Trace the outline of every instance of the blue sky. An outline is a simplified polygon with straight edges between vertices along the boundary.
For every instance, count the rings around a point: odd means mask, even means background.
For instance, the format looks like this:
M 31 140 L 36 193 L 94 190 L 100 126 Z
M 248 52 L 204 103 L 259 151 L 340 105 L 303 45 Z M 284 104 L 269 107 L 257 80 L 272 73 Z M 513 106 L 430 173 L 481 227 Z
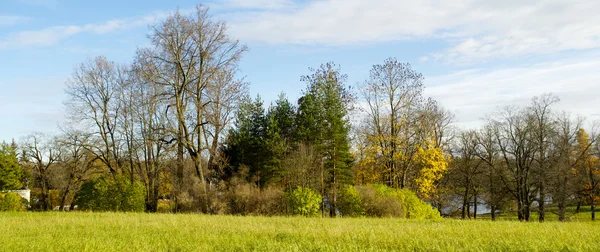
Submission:
M 456 114 L 456 124 L 461 127 L 477 127 L 485 116 L 506 105 L 525 105 L 534 96 L 549 92 L 557 94 L 562 100 L 556 108 L 587 117 L 589 121 L 600 119 L 597 98 L 600 93 L 600 16 L 595 13 L 600 7 L 600 1 L 568 0 L 527 1 L 506 0 L 500 1 L 478 0 L 453 1 L 359 0 L 293 0 L 129 1 L 21 0 L 0 0 L 0 141 L 16 139 L 35 131 L 54 132 L 64 118 L 63 106 L 65 81 L 69 78 L 74 65 L 90 57 L 102 55 L 115 62 L 130 62 L 137 48 L 146 46 L 148 27 L 178 8 L 185 14 L 201 3 L 209 6 L 215 19 L 226 21 L 229 25 L 229 34 L 250 47 L 241 62 L 241 73 L 249 83 L 252 95 L 259 93 L 268 103 L 284 91 L 294 101 L 306 85 L 299 81 L 301 75 L 308 74 L 308 68 L 330 61 L 337 62 L 349 77 L 348 84 L 357 85 L 366 79 L 372 65 L 382 63 L 387 56 L 411 63 L 415 69 L 425 75 L 426 94 L 438 100 L 443 106 Z

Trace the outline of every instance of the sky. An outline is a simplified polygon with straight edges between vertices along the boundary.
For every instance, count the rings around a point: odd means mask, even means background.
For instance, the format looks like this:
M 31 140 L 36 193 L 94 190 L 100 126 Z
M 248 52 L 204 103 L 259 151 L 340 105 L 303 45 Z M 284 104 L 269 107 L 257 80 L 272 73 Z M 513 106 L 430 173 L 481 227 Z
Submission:
M 115 0 L 93 1 L 67 0 L 0 0 L 0 141 L 18 140 L 31 132 L 55 133 L 64 120 L 65 82 L 69 79 L 75 65 L 91 57 L 102 55 L 115 62 L 126 63 L 131 61 L 137 49 L 147 47 L 149 26 L 162 20 L 175 10 L 190 14 L 196 4 L 203 4 L 210 7 L 213 19 L 227 22 L 229 35 L 251 48 L 240 61 L 240 76 L 250 83 L 250 95 L 260 94 L 268 105 L 283 91 L 292 100 L 296 100 L 306 86 L 299 78 L 311 72 L 307 69 L 331 61 L 337 63 L 348 76 L 348 85 L 359 86 L 368 78 L 371 67 L 390 57 L 412 64 L 412 68 L 425 76 L 425 95 L 436 99 L 442 106 L 455 114 L 455 124 L 463 129 L 481 126 L 484 118 L 507 105 L 526 106 L 534 96 L 552 92 L 561 99 L 555 110 L 565 110 L 593 121 L 600 119 L 600 111 L 597 107 L 600 95 L 600 14 L 600 1 L 588 0 L 463 0 L 450 1 L 436 0 L 214 0 L 209 1 L 173 0 Z

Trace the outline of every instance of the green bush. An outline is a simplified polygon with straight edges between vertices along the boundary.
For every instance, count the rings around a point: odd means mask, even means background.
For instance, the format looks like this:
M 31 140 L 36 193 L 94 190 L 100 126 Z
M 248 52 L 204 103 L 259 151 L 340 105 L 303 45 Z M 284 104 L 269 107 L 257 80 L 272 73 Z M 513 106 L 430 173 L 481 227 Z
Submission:
M 7 192 L 5 193 L 0 193 L 0 211 L 25 211 L 27 202 L 26 200 L 22 198 L 19 194 L 11 192 Z
M 139 182 L 130 183 L 125 179 L 121 177 L 114 179 L 111 177 L 106 176 L 86 181 L 82 186 L 76 197 L 76 203 L 79 209 L 97 211 L 145 211 L 145 187 Z
M 359 186 L 357 190 L 361 198 L 361 208 L 363 209 L 366 216 L 375 217 L 404 217 L 404 211 L 402 207 L 401 202 L 396 198 L 386 193 L 381 189 L 385 188 L 379 188 L 375 186 Z
M 321 200 L 321 196 L 309 188 L 298 187 L 295 189 L 287 193 L 287 197 L 289 206 L 291 210 L 292 214 L 296 215 L 309 216 L 318 216 Z
M 441 218 L 438 212 L 425 202 L 417 197 L 415 193 L 407 189 L 396 189 L 388 187 L 384 185 L 377 184 L 375 185 L 361 186 L 357 188 L 359 194 L 361 198 L 361 206 L 364 210 L 367 216 L 382 217 L 396 217 L 412 219 L 436 219 Z
M 347 185 L 342 188 L 340 198 L 338 202 L 338 209 L 343 217 L 355 217 L 364 216 L 365 212 L 361 204 L 362 200 L 360 195 L 356 187 L 351 185 Z

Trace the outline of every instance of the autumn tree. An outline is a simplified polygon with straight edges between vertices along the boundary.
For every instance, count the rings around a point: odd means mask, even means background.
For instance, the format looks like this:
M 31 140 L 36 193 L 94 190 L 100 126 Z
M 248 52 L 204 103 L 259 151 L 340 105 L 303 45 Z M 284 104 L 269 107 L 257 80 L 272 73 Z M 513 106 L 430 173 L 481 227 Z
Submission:
M 407 63 L 402 63 L 393 58 L 385 59 L 383 64 L 373 66 L 369 78 L 362 89 L 362 95 L 368 107 L 364 108 L 367 115 L 367 123 L 371 131 L 371 140 L 375 146 L 370 147 L 378 149 L 378 154 L 382 156 L 381 161 L 388 171 L 385 182 L 390 186 L 403 188 L 407 186 L 409 173 L 415 168 L 414 157 L 422 143 L 418 126 L 418 110 L 422 104 L 423 76 L 417 72 Z
M 595 221 L 595 205 L 598 197 L 597 194 L 598 186 L 600 179 L 600 164 L 598 156 L 593 152 L 598 150 L 598 144 L 595 136 L 590 137 L 584 129 L 578 129 L 577 136 L 576 152 L 581 157 L 581 161 L 577 166 L 577 172 L 583 182 L 582 187 L 580 187 L 580 192 L 588 199 L 591 209 L 591 219 Z

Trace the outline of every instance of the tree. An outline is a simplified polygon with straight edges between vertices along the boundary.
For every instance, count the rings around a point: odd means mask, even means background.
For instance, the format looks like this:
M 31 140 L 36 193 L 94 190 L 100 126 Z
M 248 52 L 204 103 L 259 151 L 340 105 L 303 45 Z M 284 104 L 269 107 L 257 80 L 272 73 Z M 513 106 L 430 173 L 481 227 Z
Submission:
M 501 113 L 501 121 L 496 121 L 494 127 L 498 127 L 495 133 L 495 138 L 503 161 L 503 165 L 506 169 L 506 175 L 500 177 L 508 190 L 517 202 L 517 209 L 519 221 L 528 221 L 530 216 L 531 206 L 535 191 L 534 189 L 535 183 L 533 176 L 533 164 L 537 147 L 532 139 L 534 135 L 534 128 L 532 122 L 532 118 L 523 111 L 513 107 L 506 107 Z
M 461 219 L 470 218 L 470 215 L 466 215 L 470 212 L 471 200 L 472 198 L 474 200 L 473 205 L 477 209 L 477 197 L 480 180 L 479 179 L 483 171 L 483 167 L 484 161 L 478 157 L 478 146 L 477 131 L 464 131 L 459 134 L 458 139 L 458 143 L 455 152 L 455 157 L 453 158 L 453 162 L 451 174 L 454 178 L 454 184 L 462 194 Z M 475 211 L 475 218 L 476 216 L 476 209 Z
M 537 148 L 534 158 L 534 162 L 536 166 L 534 172 L 537 178 L 538 190 L 537 197 L 539 217 L 539 221 L 542 222 L 545 220 L 545 206 L 547 195 L 548 174 L 551 167 L 555 166 L 558 160 L 554 152 L 553 139 L 555 139 L 556 131 L 555 121 L 551 110 L 551 106 L 559 101 L 558 97 L 550 94 L 546 94 L 532 99 L 532 103 L 529 109 L 530 116 L 533 118 L 533 125 L 534 129 L 532 142 L 533 141 Z
M 212 85 L 221 85 L 230 80 L 237 67 L 237 63 L 247 48 L 226 34 L 227 28 L 225 23 L 212 20 L 207 7 L 198 5 L 194 14 L 190 16 L 184 16 L 178 10 L 164 21 L 151 28 L 150 40 L 153 48 L 140 51 L 140 60 L 143 66 L 145 79 L 151 82 L 164 87 L 166 92 L 163 97 L 169 104 L 167 112 L 171 113 L 174 119 L 173 126 L 170 130 L 177 145 L 177 184 L 180 191 L 183 183 L 183 176 L 184 148 L 192 160 L 195 172 L 200 182 L 204 197 L 207 192 L 205 173 L 203 163 L 203 158 L 205 154 L 211 155 L 211 151 L 204 153 L 208 146 L 206 126 L 212 122 L 215 134 L 221 132 L 221 121 L 210 121 L 210 104 L 225 105 L 215 97 L 214 89 L 210 91 Z M 211 139 L 219 139 L 216 135 Z
M 259 95 L 253 100 L 246 96 L 241 102 L 234 125 L 229 134 L 227 143 L 224 152 L 229 160 L 231 170 L 225 173 L 225 179 L 231 178 L 235 174 L 240 172 L 244 167 L 248 167 L 248 173 L 246 179 L 249 181 L 254 182 L 260 186 L 264 186 L 268 181 L 270 174 L 266 171 L 265 160 L 267 158 L 267 148 L 265 145 L 265 136 L 267 124 L 262 100 Z
M 55 168 L 55 164 L 61 159 L 61 150 L 56 143 L 54 138 L 50 136 L 45 136 L 39 133 L 35 133 L 26 137 L 23 144 L 22 144 L 25 155 L 25 159 L 30 162 L 33 169 L 33 177 L 35 182 L 41 190 L 41 197 L 40 201 L 42 210 L 47 211 L 52 209 L 52 205 L 49 198 L 50 183 L 49 180 L 51 169 Z
M 441 149 L 430 145 L 425 148 L 420 147 L 415 156 L 417 166 L 420 167 L 418 175 L 415 180 L 419 193 L 425 198 L 430 198 L 435 195 L 437 195 L 437 188 L 436 184 L 444 175 L 448 169 L 448 164 Z
M 89 129 L 90 139 L 91 144 L 86 147 L 107 167 L 110 172 L 114 176 L 121 172 L 122 161 L 121 150 L 121 139 L 118 129 L 118 119 L 123 105 L 118 101 L 117 96 L 121 91 L 124 84 L 126 71 L 104 57 L 96 57 L 78 65 L 75 69 L 71 78 L 67 83 L 66 92 L 69 98 L 65 103 L 69 111 L 70 119 L 85 129 Z
M 579 129 L 577 133 L 577 140 L 576 151 L 581 157 L 581 161 L 578 165 L 578 172 L 584 181 L 583 186 L 580 191 L 589 201 L 591 208 L 591 219 L 595 221 L 595 209 L 596 201 L 598 197 L 596 192 L 598 189 L 598 185 L 600 182 L 600 162 L 598 157 L 593 154 L 591 147 L 595 145 L 597 148 L 596 136 L 592 137 L 592 141 L 584 129 Z
M 23 186 L 23 181 L 25 178 L 25 174 L 22 167 L 19 163 L 15 146 L 12 146 L 3 141 L 0 145 L 0 190 L 12 190 L 21 189 Z
M 505 199 L 507 192 L 503 183 L 502 177 L 504 172 L 501 168 L 502 159 L 499 148 L 498 143 L 495 141 L 498 129 L 497 125 L 493 123 L 488 123 L 482 128 L 476 136 L 478 145 L 476 154 L 484 163 L 482 169 L 484 185 L 486 202 L 490 208 L 492 221 L 496 221 L 496 214 L 497 210 L 500 210 Z
M 423 76 L 411 68 L 409 63 L 401 63 L 393 58 L 387 58 L 382 65 L 374 65 L 370 73 L 370 77 L 365 83 L 362 93 L 363 97 L 367 104 L 367 108 L 364 108 L 367 114 L 367 123 L 372 131 L 372 140 L 376 144 L 382 159 L 383 164 L 389 172 L 385 181 L 389 186 L 405 188 L 408 182 L 408 177 L 414 168 L 414 156 L 422 142 L 419 131 L 423 125 L 419 125 L 419 111 L 422 104 Z
M 94 169 L 100 170 L 97 164 L 98 158 L 86 148 L 89 144 L 87 135 L 80 131 L 72 129 L 66 129 L 54 142 L 60 150 L 61 155 L 58 157 L 57 168 L 63 171 L 55 171 L 51 174 L 62 182 L 60 185 L 61 192 L 59 210 L 64 211 L 69 197 L 77 193 L 81 185 L 91 174 Z M 71 199 L 71 205 L 69 209 L 73 209 L 75 201 Z
M 297 120 L 299 141 L 314 145 L 321 154 L 323 160 L 322 181 L 322 196 L 328 195 L 327 199 L 330 205 L 330 216 L 336 216 L 336 205 L 339 187 L 352 182 L 351 167 L 353 160 L 350 150 L 349 137 L 350 125 L 347 115 L 352 108 L 353 96 L 344 84 L 347 76 L 341 73 L 339 67 L 332 63 L 327 63 L 316 69 L 311 69 L 312 74 L 304 76 L 300 79 L 307 83 L 308 87 L 304 94 L 299 100 L 299 104 Z M 325 199 L 323 198 L 322 208 L 323 212 Z

